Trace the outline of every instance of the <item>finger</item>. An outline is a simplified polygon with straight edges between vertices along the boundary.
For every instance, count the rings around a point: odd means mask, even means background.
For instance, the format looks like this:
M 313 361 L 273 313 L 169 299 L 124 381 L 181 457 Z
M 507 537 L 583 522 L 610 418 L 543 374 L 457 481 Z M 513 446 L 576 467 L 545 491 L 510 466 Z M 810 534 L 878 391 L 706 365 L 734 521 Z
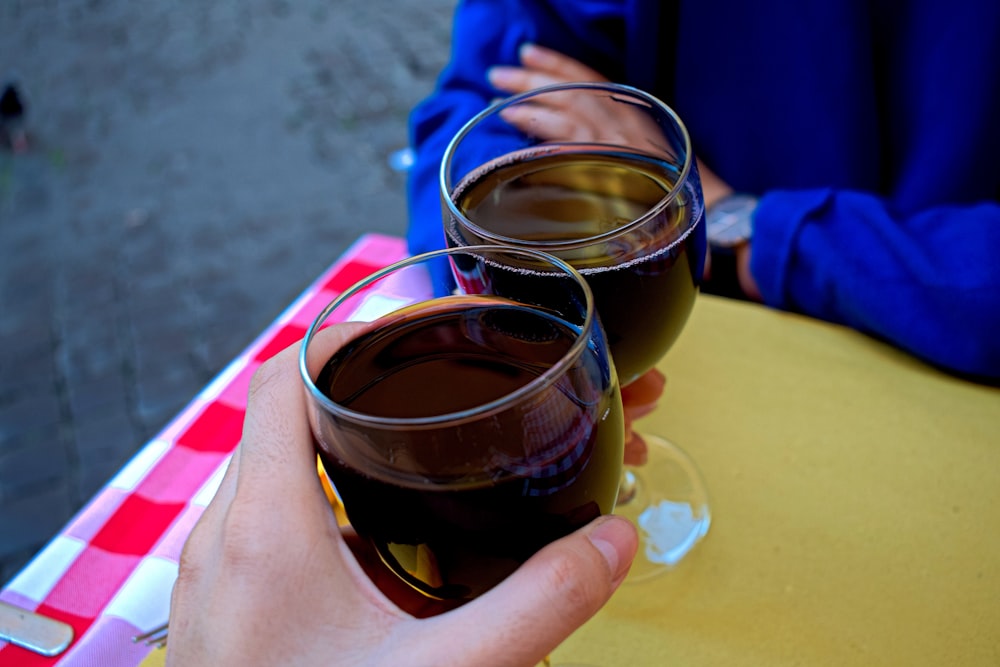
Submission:
M 231 504 L 236 491 L 241 446 L 238 445 L 226 465 L 225 471 L 217 489 L 211 500 L 204 511 L 202 517 L 209 513 L 224 512 L 227 507 Z
M 218 489 L 189 534 L 179 556 L 178 576 L 171 593 L 170 614 L 169 622 L 176 633 L 184 636 L 191 619 L 197 615 L 189 613 L 189 607 L 196 607 L 203 588 L 217 577 L 215 554 L 219 551 L 220 526 L 235 494 L 239 447 L 230 460 Z
M 563 81 L 598 82 L 608 81 L 602 74 L 579 61 L 560 52 L 534 44 L 526 43 L 519 49 L 519 58 L 524 67 L 546 73 Z
M 632 382 L 622 388 L 622 400 L 628 409 L 640 410 L 647 406 L 655 406 L 664 391 L 666 378 L 662 372 L 655 368 L 648 371 Z
M 218 534 L 218 528 L 232 502 L 236 490 L 239 462 L 239 448 L 238 446 L 228 463 L 222 479 L 216 492 L 198 519 L 188 536 L 180 557 L 181 569 L 193 567 L 206 560 L 205 556 L 216 547 L 214 536 Z
M 489 81 L 495 88 L 512 93 L 524 92 L 543 86 L 561 83 L 580 82 L 602 82 L 609 81 L 602 74 L 578 61 L 557 51 L 532 44 L 524 44 L 519 51 L 519 57 L 523 67 L 505 66 L 497 66 L 490 69 L 487 74 Z
M 257 369 L 252 378 L 244 424 L 238 472 L 240 491 L 244 492 L 243 498 L 262 495 L 279 499 L 312 479 L 318 480 L 307 415 L 304 390 L 297 366 L 299 344 L 295 344 L 276 355 Z
M 631 404 L 625 407 L 625 412 L 629 420 L 634 421 L 650 414 L 656 410 L 657 402 L 655 402 L 638 405 Z
M 604 605 L 626 575 L 636 552 L 638 540 L 634 526 L 622 517 L 606 516 L 598 519 L 582 529 L 544 548 L 498 586 L 465 606 L 435 619 L 453 628 L 458 623 L 469 631 L 449 632 L 449 654 L 461 656 L 467 664 L 490 664 L 497 655 L 504 655 L 505 664 L 536 664 Z M 490 633 L 481 632 L 482 627 L 491 627 Z M 517 642 L 511 642 L 510 637 L 517 637 Z
M 508 66 L 494 66 L 487 71 L 487 79 L 494 88 L 513 94 L 521 93 L 544 86 L 567 82 L 566 80 L 540 71 L 520 67 Z
M 752 300 L 762 302 L 763 298 L 758 285 L 751 271 L 751 255 L 752 245 L 749 241 L 736 248 L 737 264 L 737 272 L 741 288 L 746 295 Z
M 461 605 L 463 600 L 438 600 L 427 597 L 409 584 L 387 566 L 370 541 L 359 538 L 352 527 L 341 527 L 341 534 L 355 561 L 374 587 L 399 609 L 415 617 L 422 618 L 438 615 Z
M 277 502 L 300 489 L 321 490 L 312 438 L 308 420 L 305 388 L 298 366 L 299 342 L 277 354 L 259 368 L 252 378 L 240 450 L 238 487 L 245 494 L 244 498 L 257 497 L 270 503 Z M 328 358 L 356 333 L 358 326 L 339 324 L 328 327 L 317 333 L 310 345 L 310 357 Z
M 627 434 L 624 452 L 623 462 L 627 465 L 632 466 L 640 466 L 645 464 L 648 459 L 648 447 L 646 442 L 639 434 L 634 431 L 629 430 Z
M 503 119 L 525 133 L 544 141 L 596 141 L 597 133 L 591 130 L 586 118 L 575 117 L 558 108 L 533 104 L 521 104 L 503 109 L 500 113 Z

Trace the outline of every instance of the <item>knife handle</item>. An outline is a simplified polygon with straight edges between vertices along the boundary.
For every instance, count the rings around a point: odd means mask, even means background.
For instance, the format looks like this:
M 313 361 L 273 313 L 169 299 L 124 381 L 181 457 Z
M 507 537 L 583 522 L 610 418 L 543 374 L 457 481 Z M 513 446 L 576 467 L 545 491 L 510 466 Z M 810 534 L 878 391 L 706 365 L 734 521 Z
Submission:
M 73 628 L 66 623 L 0 601 L 0 639 L 45 656 L 56 656 L 65 650 L 73 640 L 74 634 Z

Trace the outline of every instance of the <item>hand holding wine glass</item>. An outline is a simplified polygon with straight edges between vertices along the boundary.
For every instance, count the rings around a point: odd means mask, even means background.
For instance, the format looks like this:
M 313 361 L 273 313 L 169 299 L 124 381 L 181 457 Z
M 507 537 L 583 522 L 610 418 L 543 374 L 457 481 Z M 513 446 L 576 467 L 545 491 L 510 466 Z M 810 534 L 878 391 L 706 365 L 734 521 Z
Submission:
M 506 580 L 473 602 L 433 618 L 417 619 L 402 610 L 379 589 L 401 594 L 400 581 L 355 539 L 350 544 L 340 532 L 316 474 L 314 443 L 306 417 L 306 401 L 296 363 L 298 344 L 266 362 L 253 378 L 243 437 L 215 497 L 192 532 L 183 551 L 171 606 L 167 665 L 328 665 L 335 655 L 338 665 L 408 664 L 490 664 L 500 654 L 511 665 L 534 665 L 604 604 L 625 575 L 636 547 L 635 531 L 625 521 L 605 516 L 542 549 Z M 323 331 L 321 342 L 330 355 L 357 333 L 356 325 L 334 325 Z M 378 576 L 375 584 L 364 572 Z

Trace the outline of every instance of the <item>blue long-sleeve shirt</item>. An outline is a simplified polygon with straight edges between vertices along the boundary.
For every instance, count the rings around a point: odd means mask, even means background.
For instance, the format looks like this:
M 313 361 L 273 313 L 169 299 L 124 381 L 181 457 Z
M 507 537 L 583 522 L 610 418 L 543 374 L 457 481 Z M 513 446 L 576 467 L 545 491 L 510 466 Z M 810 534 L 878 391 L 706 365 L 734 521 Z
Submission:
M 701 0 L 466 0 L 456 8 L 451 57 L 432 94 L 411 114 L 411 143 L 417 154 L 409 184 L 410 220 L 408 239 L 412 253 L 444 246 L 437 172 L 447 143 L 460 126 L 498 95 L 485 78 L 489 66 L 517 63 L 517 48 L 526 41 L 553 48 L 586 63 L 610 79 L 649 90 L 675 108 L 688 127 L 697 155 L 733 189 L 761 196 L 754 218 L 751 269 L 767 304 L 849 326 L 885 340 L 949 371 L 994 380 L 1000 378 L 1000 4 L 994 0 L 956 0 L 945 6 L 930 0 L 824 0 L 816 2 Z

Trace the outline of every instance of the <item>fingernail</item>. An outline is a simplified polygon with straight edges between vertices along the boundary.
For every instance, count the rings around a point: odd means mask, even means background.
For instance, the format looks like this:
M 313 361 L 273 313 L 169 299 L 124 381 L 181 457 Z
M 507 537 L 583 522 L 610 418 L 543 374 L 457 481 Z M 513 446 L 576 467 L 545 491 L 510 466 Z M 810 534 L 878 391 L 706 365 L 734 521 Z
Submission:
M 530 57 L 532 51 L 535 47 L 534 43 L 529 42 L 525 42 L 519 47 L 518 52 L 519 59 L 523 60 L 527 57 Z
M 504 66 L 493 66 L 487 70 L 487 80 L 495 87 L 502 88 L 508 78 L 508 74 L 511 68 Z
M 612 582 L 616 586 L 623 580 L 629 569 L 637 548 L 638 542 L 637 536 L 634 526 L 626 520 L 619 517 L 607 516 L 596 521 L 591 530 L 587 535 L 592 544 L 598 549 L 608 564 L 612 575 Z

